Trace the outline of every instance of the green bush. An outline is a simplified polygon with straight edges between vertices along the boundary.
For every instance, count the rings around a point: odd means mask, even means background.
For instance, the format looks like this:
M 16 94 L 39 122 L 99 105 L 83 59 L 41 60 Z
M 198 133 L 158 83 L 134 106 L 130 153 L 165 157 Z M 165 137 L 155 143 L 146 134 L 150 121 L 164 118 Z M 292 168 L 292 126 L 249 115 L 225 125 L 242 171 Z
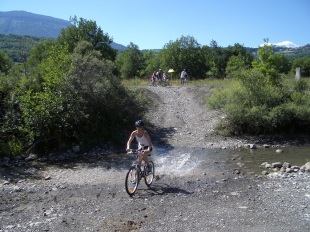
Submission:
M 208 106 L 212 109 L 222 110 L 227 116 L 225 120 L 219 126 L 220 133 L 227 135 L 242 134 L 251 134 L 255 135 L 268 134 L 297 133 L 305 132 L 309 134 L 310 128 L 310 98 L 307 84 L 300 82 L 297 83 L 291 82 L 294 86 L 290 85 L 285 86 L 277 81 L 277 85 L 273 85 L 264 75 L 259 72 L 252 70 L 253 71 L 240 72 L 237 81 L 233 81 L 233 84 L 224 89 L 215 89 L 212 94 L 207 100 Z
M 123 144 L 128 137 L 128 128 L 132 129 L 133 122 L 142 117 L 145 111 L 148 100 L 144 93 L 139 90 L 129 90 L 124 87 L 119 79 L 113 75 L 114 66 L 113 62 L 101 58 L 100 52 L 94 50 L 90 43 L 81 40 L 72 54 L 68 52 L 66 46 L 54 44 L 47 48 L 45 52 L 45 59 L 30 59 L 34 67 L 25 76 L 20 73 L 15 73 L 19 78 L 11 76 L 0 80 L 6 85 L 1 85 L 0 91 L 1 95 L 1 112 L 0 129 L 1 146 L 0 154 L 13 155 L 27 151 L 37 151 L 41 152 L 71 148 L 72 144 L 78 144 L 85 149 L 95 145 L 101 145 L 110 142 Z M 10 84 L 14 82 L 14 86 Z

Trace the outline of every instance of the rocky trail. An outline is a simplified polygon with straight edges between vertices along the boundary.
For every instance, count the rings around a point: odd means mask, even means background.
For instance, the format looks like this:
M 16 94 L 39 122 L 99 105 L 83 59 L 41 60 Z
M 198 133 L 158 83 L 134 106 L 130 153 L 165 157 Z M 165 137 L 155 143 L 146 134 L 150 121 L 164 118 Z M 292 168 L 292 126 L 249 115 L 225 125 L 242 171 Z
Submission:
M 263 176 L 259 175 L 244 175 L 234 172 L 234 163 L 238 158 L 237 152 L 234 160 L 227 160 L 217 154 L 220 149 L 235 150 L 249 142 L 233 138 L 222 138 L 214 133 L 215 126 L 224 115 L 214 111 L 208 111 L 204 106 L 205 96 L 211 92 L 209 87 L 181 86 L 183 87 L 146 87 L 155 102 L 157 107 L 149 111 L 147 118 L 155 147 L 154 157 L 157 177 L 151 188 L 147 188 L 145 184 L 141 183 L 137 192 L 132 198 L 128 196 L 124 187 L 124 178 L 132 160 L 131 156 L 124 154 L 115 154 L 98 150 L 88 154 L 77 154 L 78 158 L 66 160 L 57 160 L 47 164 L 37 160 L 25 162 L 21 165 L 1 166 L 0 171 L 0 232 L 9 231 L 132 231 L 255 231 L 310 231 L 310 175 L 305 173 Z M 196 155 L 203 153 L 208 156 L 208 162 L 201 164 L 198 172 L 178 168 L 178 164 L 186 156 L 185 164 L 191 161 Z M 161 149 L 169 150 L 169 159 L 160 156 Z

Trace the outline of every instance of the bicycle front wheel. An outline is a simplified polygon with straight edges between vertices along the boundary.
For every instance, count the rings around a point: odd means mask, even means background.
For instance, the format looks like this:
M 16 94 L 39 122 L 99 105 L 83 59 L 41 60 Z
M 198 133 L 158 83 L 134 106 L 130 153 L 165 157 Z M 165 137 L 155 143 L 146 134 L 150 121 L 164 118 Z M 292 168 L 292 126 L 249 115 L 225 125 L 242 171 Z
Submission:
M 151 161 L 149 161 L 149 166 L 150 164 L 151 169 L 149 169 L 145 177 L 145 183 L 149 188 L 153 182 L 155 175 L 155 170 L 154 163 Z
M 140 178 L 139 173 L 137 167 L 133 166 L 131 166 L 126 176 L 125 182 L 125 186 L 127 194 L 131 196 L 133 196 L 135 193 L 138 187 L 139 182 Z

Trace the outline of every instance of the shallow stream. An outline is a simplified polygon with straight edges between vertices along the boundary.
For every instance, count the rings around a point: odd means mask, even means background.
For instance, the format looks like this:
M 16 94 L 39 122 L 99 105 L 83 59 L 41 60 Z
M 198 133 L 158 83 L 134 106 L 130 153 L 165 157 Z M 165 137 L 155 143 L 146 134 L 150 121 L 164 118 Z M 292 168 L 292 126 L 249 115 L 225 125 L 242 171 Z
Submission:
M 271 148 L 249 149 L 244 148 L 239 150 L 211 149 L 188 149 L 184 148 L 176 149 L 163 149 L 159 148 L 155 149 L 152 159 L 154 160 L 157 168 L 157 174 L 173 176 L 191 175 L 212 174 L 216 175 L 221 174 L 222 170 L 233 170 L 236 168 L 241 167 L 248 172 L 253 172 L 259 174 L 263 171 L 259 166 L 264 162 L 272 163 L 277 162 L 287 162 L 293 165 L 301 166 L 310 161 L 310 147 L 283 147 L 279 148 Z M 275 151 L 280 148 L 283 152 L 279 153 Z

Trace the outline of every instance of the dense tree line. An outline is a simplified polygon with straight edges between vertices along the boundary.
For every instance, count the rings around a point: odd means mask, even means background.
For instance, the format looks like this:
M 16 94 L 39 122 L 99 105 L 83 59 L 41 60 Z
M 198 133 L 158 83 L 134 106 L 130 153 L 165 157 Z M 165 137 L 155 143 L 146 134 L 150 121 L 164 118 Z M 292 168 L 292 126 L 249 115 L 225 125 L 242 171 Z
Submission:
M 125 78 L 145 77 L 149 78 L 153 72 L 159 69 L 166 71 L 172 68 L 179 75 L 183 69 L 186 69 L 191 78 L 198 79 L 202 79 L 210 77 L 215 78 L 219 78 L 232 77 L 234 72 L 242 68 L 251 68 L 259 58 L 265 55 L 254 55 L 243 46 L 238 44 L 224 48 L 219 46 L 216 41 L 212 40 L 209 46 L 206 45 L 202 46 L 191 36 L 183 36 L 164 45 L 163 49 L 156 53 L 153 50 L 141 52 L 138 46 L 132 43 L 128 45 L 126 50 L 116 58 L 116 65 L 120 74 L 120 77 Z M 275 53 L 273 46 L 267 46 L 271 53 L 273 51 L 272 60 L 274 71 L 283 74 L 294 73 L 297 66 L 301 68 L 303 77 L 310 77 L 309 67 L 309 57 L 305 57 L 292 60 L 288 59 L 285 55 Z M 259 48 L 258 53 L 263 51 Z
M 143 77 L 149 76 L 153 71 L 159 68 L 166 70 L 173 68 L 178 72 L 188 65 L 191 76 L 198 78 L 230 76 L 237 63 L 241 62 L 246 66 L 250 65 L 252 60 L 257 58 L 257 49 L 251 49 L 238 44 L 224 48 L 219 46 L 216 41 L 212 40 L 209 46 L 206 45 L 202 46 L 191 36 L 184 36 L 174 41 L 170 41 L 164 45 L 162 49 L 154 50 L 146 50 L 140 51 L 138 45 L 131 43 L 127 46 L 127 50 L 134 50 L 129 52 L 125 50 L 124 52 L 113 50 L 109 45 L 112 41 L 110 37 L 106 37 L 105 33 L 100 29 L 99 33 L 95 32 L 98 28 L 95 22 L 83 19 L 79 22 L 77 18 L 73 17 L 70 22 L 75 26 L 63 31 L 58 41 L 66 41 L 71 52 L 76 43 L 83 38 L 87 38 L 97 50 L 107 51 L 111 49 L 106 55 L 109 55 L 111 60 L 116 60 L 117 53 L 125 53 L 118 57 L 117 65 L 119 74 L 122 78 Z M 38 42 L 47 39 L 29 36 L 5 35 L 0 35 L 0 49 L 16 63 L 22 63 L 29 57 L 30 51 Z M 281 57 L 282 66 L 279 70 L 284 73 L 288 71 L 293 72 L 296 66 L 301 66 L 303 71 L 302 76 L 310 76 L 308 70 L 305 66 L 310 55 L 309 45 L 296 49 L 292 49 L 288 52 L 272 47 L 275 55 Z M 136 70 L 133 74 L 127 70 Z M 135 62 L 139 61 L 138 66 Z M 76 34 L 76 38 L 72 37 Z M 233 60 L 229 61 L 230 57 Z
M 2 51 L 16 63 L 23 62 L 24 62 L 29 55 L 30 54 L 30 50 L 34 47 L 36 43 L 45 39 L 46 38 L 42 38 L 30 36 L 9 35 L 6 35 L 0 34 L 0 50 Z
M 260 47 L 256 56 L 239 43 L 225 48 L 219 46 L 213 39 L 208 46 L 199 44 L 193 36 L 184 36 L 168 43 L 159 51 L 141 51 L 137 45 L 130 43 L 125 51 L 120 54 L 110 46 L 113 39 L 92 21 L 74 17 L 71 26 L 62 30 L 60 36 L 54 40 L 41 40 L 34 45 L 28 55 L 22 52 L 17 64 L 13 66 L 13 61 L 5 52 L 0 52 L 0 154 L 11 155 L 37 150 L 64 149 L 79 143 L 85 147 L 110 141 L 123 142 L 125 130 L 132 127 L 132 122 L 143 116 L 149 102 L 142 90 L 130 90 L 122 85 L 122 79 L 139 78 L 149 78 L 152 72 L 160 68 L 165 71 L 173 67 L 178 75 L 185 67 L 192 79 L 219 78 L 231 78 L 237 82 L 233 87 L 220 91 L 216 91 L 209 100 L 209 106 L 223 110 L 228 116 L 228 121 L 223 124 L 222 130 L 230 134 L 254 133 L 274 133 L 292 131 L 298 131 L 302 128 L 309 128 L 310 116 L 309 86 L 303 81 L 296 82 L 292 87 L 283 83 L 283 75 L 295 72 L 295 67 L 301 67 L 303 76 L 310 76 L 310 59 L 306 57 L 290 60 L 282 54 L 276 54 L 271 46 Z

